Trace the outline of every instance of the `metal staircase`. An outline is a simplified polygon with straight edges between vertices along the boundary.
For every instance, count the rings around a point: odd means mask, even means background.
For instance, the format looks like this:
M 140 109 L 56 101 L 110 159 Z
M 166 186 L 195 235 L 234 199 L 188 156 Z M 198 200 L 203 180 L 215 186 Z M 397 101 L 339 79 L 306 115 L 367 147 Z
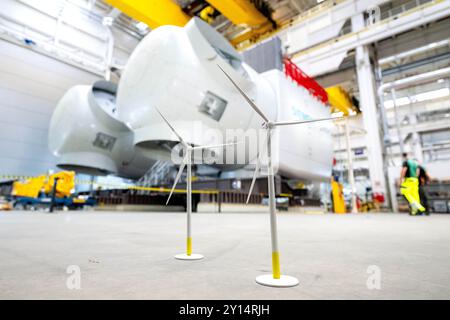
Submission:
M 173 181 L 175 177 L 176 172 L 175 167 L 171 162 L 167 161 L 158 161 L 138 180 L 137 185 L 141 187 L 152 187 L 166 185 L 170 185 Z M 149 194 L 149 191 L 143 190 L 139 190 L 137 194 Z

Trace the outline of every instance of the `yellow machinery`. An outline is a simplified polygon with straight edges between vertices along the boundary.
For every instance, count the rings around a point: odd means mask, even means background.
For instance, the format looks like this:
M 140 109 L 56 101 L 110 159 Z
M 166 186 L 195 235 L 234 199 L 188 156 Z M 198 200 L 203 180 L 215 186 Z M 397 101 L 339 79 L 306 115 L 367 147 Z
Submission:
M 106 2 L 122 11 L 124 13 L 133 18 L 146 24 L 153 29 L 163 25 L 167 25 L 184 26 L 190 19 L 190 17 L 184 13 L 178 5 L 173 0 L 106 0 Z
M 71 171 L 64 171 L 49 175 L 51 176 L 43 175 L 27 179 L 25 182 L 16 181 L 13 185 L 12 196 L 23 197 L 37 198 L 40 192 L 44 192 L 46 194 L 51 194 L 53 190 L 54 183 L 56 178 L 58 178 L 58 181 L 56 189 L 56 197 L 63 197 L 70 196 L 71 192 L 75 186 L 75 172 Z
M 205 7 L 200 13 L 200 18 L 205 21 L 209 24 L 210 24 L 213 22 L 214 18 L 213 16 L 215 12 L 215 10 L 213 7 L 209 6 Z
M 332 108 L 332 112 L 343 112 L 344 116 L 348 116 L 351 111 L 360 112 L 358 108 L 354 106 L 352 100 L 350 96 L 342 87 L 338 86 L 334 86 L 325 89 L 327 93 L 329 102 Z
M 46 176 L 40 176 L 36 177 L 30 178 L 23 182 L 17 181 L 13 183 L 13 187 L 12 194 L 13 196 L 24 197 L 37 198 L 42 190 L 44 186 L 46 178 Z
M 333 209 L 334 213 L 341 214 L 347 213 L 346 212 L 346 207 L 344 198 L 343 193 L 343 186 L 332 178 L 331 181 L 332 197 Z
M 44 186 L 44 193 L 49 194 L 52 192 L 55 181 L 55 179 L 59 179 L 56 187 L 56 196 L 61 197 L 70 196 L 71 193 L 75 186 L 75 172 L 71 171 L 62 171 L 49 176 Z

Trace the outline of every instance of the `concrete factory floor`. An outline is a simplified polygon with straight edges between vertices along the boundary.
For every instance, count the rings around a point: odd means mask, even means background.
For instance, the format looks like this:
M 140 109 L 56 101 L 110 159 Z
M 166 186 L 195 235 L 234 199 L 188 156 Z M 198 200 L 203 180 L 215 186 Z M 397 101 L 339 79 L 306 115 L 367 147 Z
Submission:
M 203 261 L 177 261 L 172 255 L 184 251 L 185 217 L 184 213 L 114 213 L 82 212 L 49 214 L 41 213 L 3 212 L 0 216 L 0 298 L 67 299 L 333 299 L 368 299 L 405 298 L 409 299 L 450 298 L 450 215 L 433 215 L 429 217 L 411 217 L 404 214 L 315 215 L 279 213 L 279 233 L 282 273 L 298 277 L 301 284 L 294 288 L 276 289 L 255 284 L 255 276 L 271 272 L 271 258 L 268 214 L 194 214 L 193 219 L 193 250 L 206 256 Z M 80 266 L 81 290 L 69 290 L 66 283 L 74 285 L 74 274 L 67 274 L 67 268 L 72 265 Z M 381 273 L 381 288 L 369 290 L 367 286 L 369 273 L 378 268 Z

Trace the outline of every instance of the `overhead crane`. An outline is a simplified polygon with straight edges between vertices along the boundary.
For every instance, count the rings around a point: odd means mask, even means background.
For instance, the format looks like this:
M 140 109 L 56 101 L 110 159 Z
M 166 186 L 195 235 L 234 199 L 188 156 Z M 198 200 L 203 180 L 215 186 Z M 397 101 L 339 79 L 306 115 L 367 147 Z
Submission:
M 209 3 L 231 21 L 235 25 L 248 27 L 248 28 L 229 41 L 236 46 L 244 41 L 257 38 L 261 35 L 266 33 L 274 29 L 273 23 L 265 16 L 248 0 L 205 0 Z
M 181 8 L 172 0 L 106 0 L 106 2 L 122 11 L 124 13 L 131 17 L 148 25 L 152 30 L 163 25 L 173 25 L 182 27 L 190 20 L 189 16 L 183 12 Z
M 206 0 L 208 3 L 219 11 L 226 17 L 235 25 L 244 25 L 248 27 L 257 29 L 263 25 L 268 22 L 268 19 L 260 13 L 252 3 L 248 0 Z
M 109 4 L 131 17 L 146 24 L 153 29 L 163 25 L 167 25 L 184 26 L 191 18 L 175 1 L 169 0 L 104 0 Z M 229 39 L 231 43 L 236 46 L 247 40 L 254 39 L 274 29 L 274 22 L 268 17 L 259 11 L 250 0 L 205 0 L 209 5 L 227 18 L 235 25 L 245 27 L 243 31 L 232 39 Z
M 342 112 L 344 116 L 348 116 L 350 113 L 354 112 L 358 113 L 360 112 L 359 108 L 355 104 L 352 98 L 347 91 L 346 91 L 340 86 L 332 86 L 334 87 L 329 87 L 325 89 L 328 97 L 328 101 L 330 105 L 333 109 L 332 112 Z

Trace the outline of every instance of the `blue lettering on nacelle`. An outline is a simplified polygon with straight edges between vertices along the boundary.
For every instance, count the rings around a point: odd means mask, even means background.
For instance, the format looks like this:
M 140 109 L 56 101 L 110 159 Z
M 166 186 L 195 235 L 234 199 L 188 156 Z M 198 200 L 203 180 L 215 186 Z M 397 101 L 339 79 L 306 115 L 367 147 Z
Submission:
M 292 106 L 292 112 L 295 117 L 299 120 L 311 120 L 312 118 L 311 116 L 305 113 L 297 107 L 296 106 Z

